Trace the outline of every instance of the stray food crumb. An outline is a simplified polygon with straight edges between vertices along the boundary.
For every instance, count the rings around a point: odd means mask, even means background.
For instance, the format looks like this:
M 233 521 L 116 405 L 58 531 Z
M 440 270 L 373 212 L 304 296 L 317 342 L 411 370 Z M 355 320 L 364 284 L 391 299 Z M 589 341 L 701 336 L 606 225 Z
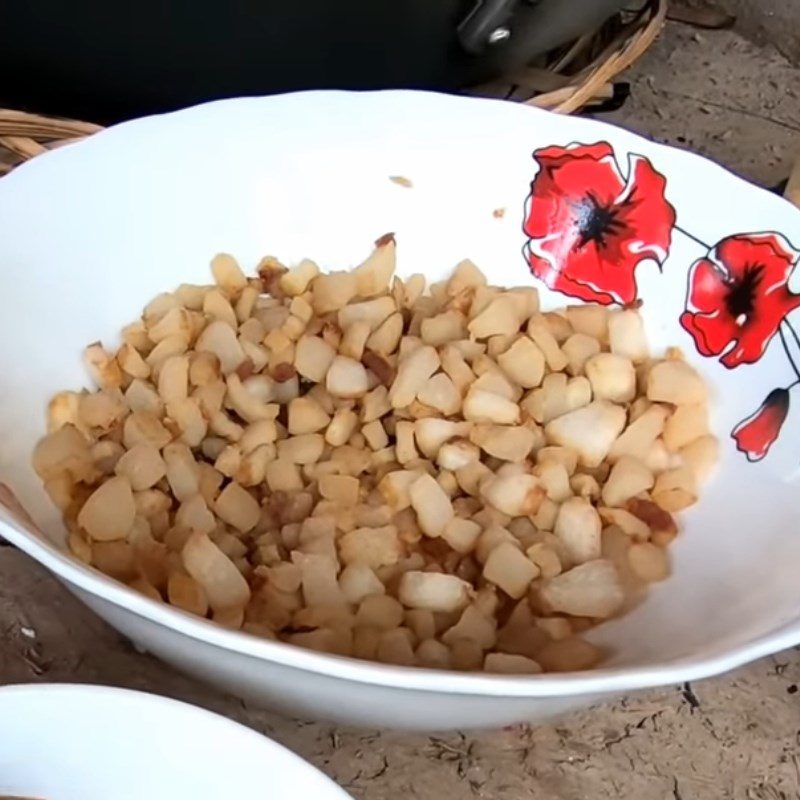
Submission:
M 36 632 L 32 628 L 21 626 L 20 631 L 23 635 L 30 639 L 36 639 Z
M 405 177 L 401 176 L 390 176 L 389 180 L 396 184 L 405 188 L 413 188 L 413 184 L 411 180 Z
M 506 209 L 504 208 L 497 208 L 493 210 L 492 214 L 494 218 L 499 219 L 503 218 L 505 215 Z
M 671 360 L 685 360 L 685 356 L 680 347 L 671 346 L 666 349 L 665 358 Z

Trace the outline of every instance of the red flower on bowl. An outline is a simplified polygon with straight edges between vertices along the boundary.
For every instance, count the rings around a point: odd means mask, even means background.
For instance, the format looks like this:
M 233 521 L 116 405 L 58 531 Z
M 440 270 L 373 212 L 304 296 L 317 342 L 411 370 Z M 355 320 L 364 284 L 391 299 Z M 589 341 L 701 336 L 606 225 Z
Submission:
M 776 441 L 788 413 L 790 393 L 786 388 L 776 388 L 770 393 L 756 412 L 738 424 L 731 434 L 736 443 L 737 449 L 745 454 L 749 461 L 758 461 L 764 458 L 772 445 Z
M 667 257 L 676 213 L 665 197 L 666 178 L 654 169 L 649 160 L 639 155 L 629 155 L 627 177 L 623 176 L 610 145 L 604 142 L 588 145 L 551 146 L 537 150 L 533 155 L 540 168 L 531 185 L 523 228 L 529 239 L 523 250 L 532 273 L 550 288 L 572 297 L 603 304 L 634 302 L 637 296 L 635 270 L 642 261 L 654 260 L 661 266 Z
M 773 233 L 735 235 L 724 239 L 693 264 L 689 273 L 686 309 L 680 317 L 681 324 L 692 337 L 699 352 L 705 356 L 719 356 L 722 364 L 729 368 L 756 362 L 761 356 L 787 314 L 800 305 L 800 296 L 789 290 L 787 284 L 799 255 L 780 234 Z

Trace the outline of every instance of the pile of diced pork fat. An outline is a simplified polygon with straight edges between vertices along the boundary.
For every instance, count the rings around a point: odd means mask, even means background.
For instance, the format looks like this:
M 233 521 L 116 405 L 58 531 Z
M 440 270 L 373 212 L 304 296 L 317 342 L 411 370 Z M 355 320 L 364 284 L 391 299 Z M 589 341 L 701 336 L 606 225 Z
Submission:
M 640 602 L 646 585 L 669 574 L 667 547 L 678 533 L 673 514 L 693 504 L 717 457 L 717 441 L 709 433 L 706 384 L 677 351 L 655 359 L 649 353 L 639 310 L 579 304 L 542 314 L 535 287 L 493 287 L 471 261 L 462 261 L 448 280 L 426 286 L 425 276 L 394 277 L 396 242 L 387 234 L 364 263 L 353 270 L 323 274 L 309 259 L 288 270 L 273 258 L 263 259 L 254 278 L 247 278 L 231 255 L 216 255 L 211 264 L 215 285 L 183 285 L 152 300 L 139 320 L 125 327 L 116 353 L 95 342 L 84 353 L 96 390 L 59 392 L 48 406 L 48 434 L 35 446 L 33 465 L 63 515 L 73 555 L 151 598 L 250 634 L 335 654 L 407 666 L 518 674 L 586 669 L 598 663 L 603 653 L 580 634 Z

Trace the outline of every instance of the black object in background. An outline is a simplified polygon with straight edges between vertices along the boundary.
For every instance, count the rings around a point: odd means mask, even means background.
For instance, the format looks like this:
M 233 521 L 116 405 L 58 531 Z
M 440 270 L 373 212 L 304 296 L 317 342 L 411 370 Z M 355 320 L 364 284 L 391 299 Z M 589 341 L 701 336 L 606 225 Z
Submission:
M 4 2 L 0 34 L 0 102 L 6 106 L 106 123 L 222 97 L 262 94 L 312 88 L 376 89 L 393 87 L 450 90 L 484 81 L 525 65 L 531 58 L 597 27 L 624 4 L 624 0 L 332 0 L 192 0 L 140 0 L 136 3 L 45 0 Z

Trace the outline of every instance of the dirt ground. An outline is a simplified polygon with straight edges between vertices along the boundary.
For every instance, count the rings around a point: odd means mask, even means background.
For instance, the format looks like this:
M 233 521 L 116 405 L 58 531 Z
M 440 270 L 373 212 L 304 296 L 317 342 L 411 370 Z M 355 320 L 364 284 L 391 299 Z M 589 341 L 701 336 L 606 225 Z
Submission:
M 721 4 L 727 11 L 736 15 L 735 29 L 759 44 L 771 44 L 796 64 L 800 64 L 800 26 L 798 22 L 800 15 L 800 0 L 735 0 L 720 0 Z
M 725 676 L 693 685 L 670 686 L 566 717 L 555 725 L 513 728 L 491 733 L 434 736 L 384 733 L 297 722 L 252 707 L 180 675 L 134 649 L 78 603 L 40 567 L 9 546 L 0 546 L 0 682 L 68 681 L 113 684 L 169 695 L 220 712 L 271 736 L 319 767 L 358 799 L 369 800 L 425 800 L 485 798 L 496 800 L 572 800 L 614 798 L 647 800 L 788 800 L 800 797 L 800 647 Z M 698 31 L 671 24 L 659 42 L 630 74 L 633 96 L 625 107 L 605 118 L 663 141 L 707 154 L 752 180 L 770 186 L 784 178 L 800 149 L 800 72 L 773 49 L 756 47 L 731 31 Z
M 756 46 L 733 31 L 702 31 L 672 22 L 645 55 L 625 77 L 631 84 L 631 96 L 621 110 L 597 117 L 646 135 L 658 141 L 697 152 L 713 159 L 751 181 L 769 187 L 786 178 L 792 164 L 800 154 L 800 67 L 794 66 L 774 48 Z M 800 12 L 798 8 L 796 27 L 800 29 Z

